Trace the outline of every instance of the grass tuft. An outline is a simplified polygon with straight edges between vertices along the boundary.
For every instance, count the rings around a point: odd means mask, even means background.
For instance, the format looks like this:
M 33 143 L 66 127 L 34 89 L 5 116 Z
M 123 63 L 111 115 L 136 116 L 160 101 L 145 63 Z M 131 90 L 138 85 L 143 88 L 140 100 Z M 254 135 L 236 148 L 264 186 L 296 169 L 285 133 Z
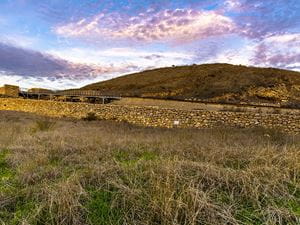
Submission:
M 34 133 L 40 131 L 45 132 L 43 131 L 48 131 L 54 128 L 55 124 L 55 122 L 51 120 L 47 119 L 43 119 L 45 120 L 39 120 L 35 121 L 34 127 L 32 128 L 32 132 Z

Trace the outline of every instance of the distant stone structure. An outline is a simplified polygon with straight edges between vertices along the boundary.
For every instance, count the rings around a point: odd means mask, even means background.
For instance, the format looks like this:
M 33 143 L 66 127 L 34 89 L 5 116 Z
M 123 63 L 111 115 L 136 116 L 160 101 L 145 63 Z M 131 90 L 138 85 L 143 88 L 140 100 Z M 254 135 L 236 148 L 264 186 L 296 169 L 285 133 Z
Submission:
M 19 94 L 20 90 L 18 86 L 10 85 L 5 85 L 2 87 L 0 87 L 0 96 L 3 95 L 1 96 L 10 97 L 15 97 L 15 98 L 19 97 Z
M 50 94 L 55 93 L 51 90 L 42 88 L 32 88 L 28 90 L 28 93 L 33 94 L 40 94 L 38 93 Z

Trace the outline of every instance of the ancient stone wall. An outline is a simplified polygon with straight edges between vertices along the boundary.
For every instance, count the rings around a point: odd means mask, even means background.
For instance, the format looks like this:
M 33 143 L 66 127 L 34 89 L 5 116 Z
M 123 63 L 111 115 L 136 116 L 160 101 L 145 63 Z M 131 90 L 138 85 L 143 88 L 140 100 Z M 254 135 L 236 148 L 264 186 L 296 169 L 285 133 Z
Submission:
M 89 112 L 93 112 L 100 119 L 104 119 L 120 121 L 125 121 L 133 124 L 156 127 L 165 127 L 169 128 L 173 127 L 188 128 L 202 128 L 225 127 L 237 127 L 241 128 L 256 127 L 274 128 L 291 133 L 300 133 L 300 114 L 289 115 L 287 114 L 270 114 L 262 113 L 240 112 L 225 112 L 192 110 L 165 109 L 153 107 L 121 106 L 113 105 L 101 105 L 82 103 L 72 103 L 37 100 L 30 100 L 6 98 L 0 98 L 0 110 L 7 110 L 29 112 L 54 117 L 65 117 L 82 118 L 86 116 Z
M 4 85 L 4 87 L 1 87 L 0 90 L 0 95 L 12 97 L 19 97 L 19 88 L 18 86 L 8 85 Z
M 0 96 L 5 94 L 5 90 L 4 87 L 0 87 Z

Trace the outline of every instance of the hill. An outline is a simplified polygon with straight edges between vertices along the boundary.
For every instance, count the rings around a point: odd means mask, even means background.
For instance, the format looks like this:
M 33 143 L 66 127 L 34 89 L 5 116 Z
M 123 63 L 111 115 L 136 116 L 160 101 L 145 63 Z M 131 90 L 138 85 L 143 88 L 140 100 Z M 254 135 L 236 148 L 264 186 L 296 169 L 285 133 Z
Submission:
M 182 66 L 150 70 L 123 76 L 110 80 L 89 85 L 81 89 L 100 90 L 104 94 L 125 96 L 130 97 L 142 97 L 183 100 L 193 100 L 223 103 L 238 103 L 242 102 L 251 103 L 274 103 L 299 104 L 300 100 L 300 73 L 298 72 L 272 68 L 261 68 L 241 66 L 226 64 L 205 64 L 201 65 Z

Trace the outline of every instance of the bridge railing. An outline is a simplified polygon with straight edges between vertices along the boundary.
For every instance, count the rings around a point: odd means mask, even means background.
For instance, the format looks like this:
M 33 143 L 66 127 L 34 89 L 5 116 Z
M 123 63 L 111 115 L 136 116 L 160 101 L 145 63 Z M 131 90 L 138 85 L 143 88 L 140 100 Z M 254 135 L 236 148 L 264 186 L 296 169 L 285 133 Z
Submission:
M 90 90 L 68 90 L 64 91 L 58 91 L 53 93 L 55 94 L 62 95 L 79 96 L 94 96 L 92 97 L 102 96 L 102 93 L 100 91 Z
M 83 96 L 92 97 L 98 97 L 102 96 L 102 93 L 100 91 L 88 90 L 74 90 L 58 91 L 54 91 L 46 90 L 48 91 L 42 90 L 23 90 L 25 91 L 21 91 L 21 93 L 25 93 L 31 95 L 51 95 L 68 96 L 80 96 L 85 97 Z

